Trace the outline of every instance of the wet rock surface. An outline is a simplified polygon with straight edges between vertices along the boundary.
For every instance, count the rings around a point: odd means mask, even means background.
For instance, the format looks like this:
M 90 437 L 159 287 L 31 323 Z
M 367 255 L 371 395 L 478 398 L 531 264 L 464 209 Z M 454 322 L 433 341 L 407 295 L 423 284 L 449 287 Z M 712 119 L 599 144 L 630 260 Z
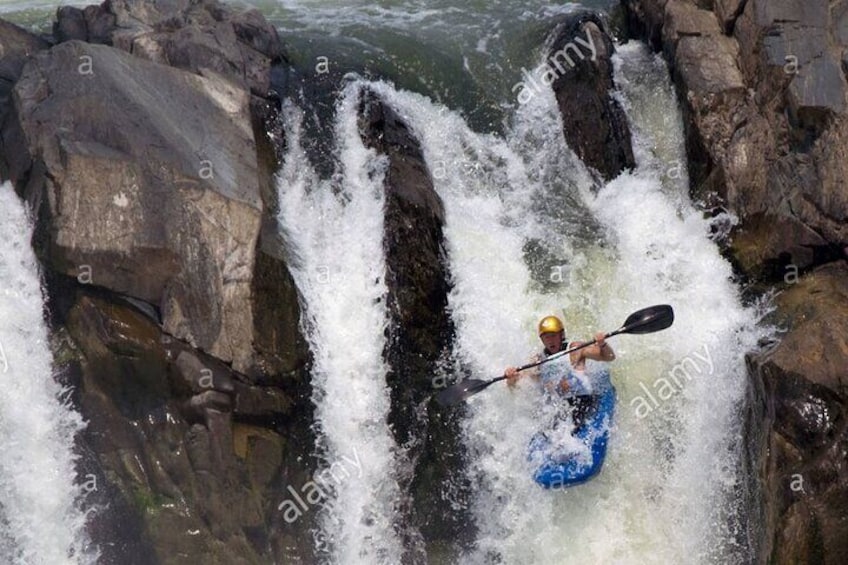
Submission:
M 15 110 L 31 161 L 30 170 L 11 170 L 13 181 L 26 181 L 25 197 L 37 207 L 43 205 L 49 226 L 48 252 L 53 269 L 150 303 L 161 310 L 165 330 L 226 361 L 232 361 L 239 371 L 248 369 L 252 321 L 251 310 L 236 304 L 250 299 L 250 280 L 262 211 L 257 181 L 256 160 L 246 94 L 225 81 L 202 78 L 138 59 L 108 47 L 68 41 L 35 58 L 28 65 L 15 88 Z
M 770 555 L 775 563 L 840 563 L 848 557 L 848 539 L 845 534 L 848 505 L 848 422 L 848 340 L 844 332 L 848 324 L 848 263 L 839 260 L 816 269 L 778 297 L 777 323 L 789 328 L 780 343 L 773 349 L 751 360 L 753 376 L 762 388 L 761 401 L 767 426 L 763 441 L 760 468 L 765 498 L 767 534 L 763 555 Z
M 8 178 L 10 164 L 4 148 L 7 144 L 13 146 L 20 143 L 20 138 L 15 136 L 19 131 L 7 129 L 4 125 L 9 117 L 12 104 L 12 90 L 20 75 L 27 60 L 38 52 L 49 48 L 48 42 L 11 23 L 0 20 L 0 178 Z
M 87 489 L 91 532 L 104 551 L 103 563 L 188 563 L 200 558 L 215 563 L 260 563 L 295 555 L 290 540 L 294 527 L 280 520 L 277 504 L 288 495 L 282 476 L 300 476 L 303 463 L 296 460 L 302 453 L 292 421 L 290 402 L 266 403 L 244 411 L 244 398 L 280 394 L 276 389 L 250 385 L 248 377 L 232 371 L 228 366 L 165 333 L 140 311 L 112 299 L 107 292 L 81 289 L 54 304 L 55 323 L 62 324 L 55 355 L 75 387 L 74 402 L 89 422 L 80 442 L 85 455 L 81 473 L 94 488 Z M 288 548 L 281 554 L 272 547 Z
M 383 244 L 386 255 L 387 304 L 390 323 L 385 355 L 390 367 L 387 380 L 391 393 L 390 425 L 397 443 L 405 449 L 414 475 L 403 478 L 411 487 L 413 498 L 407 511 L 427 543 L 460 539 L 469 533 L 468 518 L 461 512 L 448 512 L 442 502 L 448 491 L 461 492 L 464 486 L 461 479 L 462 451 L 459 436 L 459 413 L 442 413 L 430 399 L 444 381 L 454 330 L 447 308 L 447 298 L 450 288 L 443 233 L 444 211 L 442 200 L 436 193 L 418 141 L 400 116 L 376 94 L 365 91 L 360 109 L 361 130 L 365 144 L 386 156 L 389 162 L 385 178 L 386 206 Z M 426 557 L 419 542 L 408 540 L 407 547 L 417 548 L 408 558 L 417 563 Z
M 568 16 L 555 32 L 545 73 L 555 77 L 552 84 L 563 121 L 563 131 L 568 144 L 586 165 L 598 171 L 605 180 L 610 180 L 626 169 L 632 169 L 635 165 L 628 121 L 621 105 L 614 97 L 613 69 L 611 58 L 614 48 L 605 23 L 599 15 L 589 12 L 580 12 Z

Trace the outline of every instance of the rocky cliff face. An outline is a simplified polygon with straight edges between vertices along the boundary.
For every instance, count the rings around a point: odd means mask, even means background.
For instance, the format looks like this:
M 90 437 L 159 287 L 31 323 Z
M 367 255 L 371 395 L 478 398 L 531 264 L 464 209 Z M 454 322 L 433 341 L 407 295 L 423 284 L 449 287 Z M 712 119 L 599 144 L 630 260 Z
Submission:
M 75 401 L 90 425 L 81 439 L 84 476 L 95 476 L 88 502 L 94 509 L 91 528 L 107 563 L 265 563 L 312 555 L 305 524 L 286 524 L 277 508 L 288 483 L 306 482 L 311 445 L 305 345 L 298 331 L 298 299 L 273 230 L 275 160 L 264 136 L 273 101 L 267 99 L 272 65 L 282 61 L 279 36 L 257 11 L 235 11 L 215 2 L 154 2 L 106 2 L 100 6 L 60 9 L 53 45 L 4 22 L 0 27 L 0 176 L 11 179 L 37 215 L 35 244 L 45 267 L 58 364 L 65 379 L 76 385 Z
M 845 323 L 848 305 L 844 287 L 848 249 L 848 218 L 846 80 L 848 2 L 740 0 L 698 2 L 679 0 L 624 0 L 632 35 L 643 37 L 666 54 L 686 117 L 687 148 L 693 195 L 708 207 L 726 207 L 741 219 L 732 234 L 728 253 L 743 275 L 761 289 L 778 288 L 774 320 L 786 331 L 777 347 L 750 359 L 751 399 L 748 439 L 760 480 L 764 521 L 758 542 L 763 563 L 842 563 L 848 556 L 848 527 L 844 522 L 848 505 L 848 467 L 846 463 L 848 392 L 848 336 Z

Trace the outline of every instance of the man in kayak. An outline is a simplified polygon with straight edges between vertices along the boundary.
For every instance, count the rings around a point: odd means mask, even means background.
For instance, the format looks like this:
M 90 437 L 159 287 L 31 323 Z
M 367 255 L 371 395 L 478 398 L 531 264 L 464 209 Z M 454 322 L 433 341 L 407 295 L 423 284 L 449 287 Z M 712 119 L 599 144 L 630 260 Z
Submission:
M 509 367 L 504 371 L 509 387 L 514 388 L 521 376 L 528 376 L 534 380 L 541 383 L 546 394 L 550 397 L 563 397 L 573 409 L 574 423 L 579 426 L 586 416 L 591 413 L 597 403 L 597 398 L 611 385 L 607 372 L 600 375 L 587 375 L 585 364 L 587 359 L 605 362 L 614 361 L 615 354 L 611 347 L 605 342 L 604 333 L 600 332 L 595 335 L 595 344 L 552 360 L 521 375 L 515 367 Z M 555 316 L 547 316 L 541 320 L 538 326 L 539 336 L 544 345 L 543 351 L 534 358 L 532 362 L 538 362 L 567 349 L 568 347 L 580 346 L 581 342 L 567 342 L 562 321 Z

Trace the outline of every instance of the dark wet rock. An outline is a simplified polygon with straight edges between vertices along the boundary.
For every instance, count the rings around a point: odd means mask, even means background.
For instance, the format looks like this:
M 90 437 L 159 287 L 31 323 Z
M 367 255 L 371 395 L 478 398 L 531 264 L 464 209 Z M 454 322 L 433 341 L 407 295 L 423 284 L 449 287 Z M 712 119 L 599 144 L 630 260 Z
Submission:
M 385 179 L 386 211 L 384 234 L 384 247 L 386 254 L 386 281 L 389 293 L 388 304 L 391 320 L 389 356 L 400 356 L 392 360 L 393 371 L 389 383 L 392 389 L 392 413 L 389 420 L 399 443 L 406 444 L 414 435 L 420 435 L 419 407 L 433 392 L 433 371 L 449 344 L 452 327 L 446 309 L 449 289 L 442 228 L 444 220 L 443 203 L 435 191 L 418 142 L 398 115 L 377 97 L 365 92 L 361 111 L 365 144 L 388 156 L 389 166 Z
M 550 48 L 547 72 L 554 76 L 553 87 L 563 121 L 564 134 L 568 144 L 586 165 L 598 171 L 604 179 L 610 180 L 626 169 L 631 169 L 635 166 L 630 131 L 626 116 L 620 104 L 613 96 L 614 88 L 612 63 L 610 58 L 615 51 L 605 24 L 597 14 L 586 12 L 579 12 L 568 16 L 566 20 L 555 32 L 555 37 Z
M 245 461 L 251 483 L 262 492 L 268 489 L 276 479 L 283 463 L 282 455 L 286 444 L 284 437 L 266 428 L 246 424 L 236 423 L 233 427 L 233 435 L 234 449 L 236 456 Z
M 11 86 L 18 79 L 27 59 L 38 52 L 48 48 L 49 44 L 44 40 L 13 24 L 0 19 L 0 85 L 4 85 L 3 96 L 7 96 Z
M 178 552 L 210 557 L 215 555 L 238 562 L 260 562 L 245 542 L 232 509 L 256 503 L 244 487 L 237 486 L 242 479 L 236 467 L 225 467 L 226 455 L 233 450 L 225 435 L 201 425 L 191 428 L 180 405 L 181 399 L 169 386 L 166 340 L 160 330 L 141 314 L 130 308 L 81 294 L 67 317 L 68 333 L 81 353 L 81 407 L 89 422 L 83 439 L 94 451 L 110 488 L 117 489 L 124 502 L 144 524 L 145 537 L 152 540 L 158 562 L 169 563 Z M 206 444 L 192 449 L 190 430 L 204 429 Z M 233 543 L 223 546 L 220 535 L 210 530 L 210 523 L 223 528 Z M 200 469 L 187 455 L 195 452 L 198 461 L 210 460 L 209 469 Z M 202 489 L 198 482 L 201 476 L 206 479 Z
M 632 37 L 638 37 L 642 38 L 651 45 L 653 49 L 658 51 L 662 49 L 662 30 L 664 18 L 664 9 L 668 0 L 621 0 L 625 10 L 625 18 L 629 32 Z
M 299 329 L 300 309 L 296 287 L 285 261 L 276 221 L 271 219 L 275 216 L 276 207 L 267 208 L 269 200 L 265 200 L 266 212 L 257 247 L 252 280 L 253 322 L 254 328 L 252 345 L 255 351 L 255 364 L 247 373 L 255 380 L 266 386 L 276 386 L 288 389 L 296 385 L 308 357 L 308 348 L 305 340 Z M 267 186 L 275 186 L 269 174 Z
M 6 154 L 5 145 L 14 145 L 20 142 L 20 132 L 15 128 L 2 128 L 9 117 L 12 102 L 11 98 L 12 88 L 19 78 L 25 64 L 28 59 L 40 51 L 47 49 L 49 45 L 46 41 L 13 24 L 0 19 L 0 179 L 8 179 L 10 175 L 9 170 L 10 166 Z
M 428 409 L 430 398 L 437 389 L 450 353 L 453 328 L 447 309 L 447 296 L 450 289 L 443 235 L 444 213 L 443 203 L 435 191 L 418 141 L 400 116 L 375 94 L 365 91 L 360 109 L 361 129 L 365 144 L 387 157 L 389 162 L 384 184 L 386 192 L 384 246 L 386 258 L 387 305 L 390 319 L 386 355 L 390 368 L 386 381 L 390 387 L 391 405 L 389 423 L 398 444 L 407 448 L 415 473 L 410 477 L 415 506 L 406 510 L 427 541 L 460 539 L 468 533 L 467 516 L 446 509 L 442 501 L 449 489 L 461 490 L 461 452 L 457 418 L 443 415 Z M 414 540 L 407 540 L 407 548 L 414 554 L 421 551 Z M 420 553 L 407 558 L 421 559 Z
M 848 556 L 847 515 L 848 505 L 848 339 L 844 330 L 848 325 L 848 263 L 840 261 L 819 268 L 804 277 L 777 298 L 776 321 L 787 327 L 788 332 L 774 349 L 751 360 L 752 376 L 762 391 L 757 400 L 763 404 L 765 425 L 759 456 L 766 524 L 762 557 L 776 563 L 842 563 Z
M 219 366 L 203 362 L 198 355 L 189 350 L 179 351 L 175 364 L 179 376 L 191 392 L 195 394 L 211 390 L 228 393 L 232 393 L 234 389 L 233 379 L 230 372 Z
M 287 394 L 273 387 L 252 386 L 239 382 L 235 386 L 235 398 L 234 413 L 238 416 L 253 422 L 260 422 L 272 423 L 291 415 L 294 409 L 294 402 Z
M 212 429 L 212 423 L 216 418 L 218 413 L 226 412 L 230 412 L 232 408 L 232 399 L 230 395 L 215 391 L 205 391 L 190 398 L 184 407 L 184 412 L 188 421 L 199 421 L 205 423 L 206 427 Z
M 82 9 L 72 6 L 60 6 L 57 11 L 57 20 L 54 24 L 53 29 L 53 33 L 55 40 L 59 43 L 72 40 L 86 41 L 88 37 L 88 29 L 84 11 Z
M 116 27 L 116 16 L 108 11 L 107 2 L 100 6 L 91 5 L 84 8 L 79 8 L 71 6 L 62 6 L 57 9 L 57 18 L 53 26 L 53 33 L 55 40 L 59 43 L 72 40 L 86 41 L 93 43 L 108 44 L 110 32 Z
M 296 404 L 288 392 L 272 385 L 255 385 L 248 376 L 235 373 L 221 361 L 185 346 L 179 341 L 166 338 L 168 342 L 168 358 L 174 362 L 169 366 L 172 390 L 181 396 L 192 396 L 187 407 L 198 420 L 203 420 L 206 416 L 204 410 L 209 407 L 219 410 L 231 411 L 235 417 L 241 420 L 273 427 L 283 422 L 290 422 Z
M 282 477 L 298 476 L 304 464 L 293 434 L 291 442 L 285 442 L 274 430 L 235 422 L 234 399 L 245 378 L 234 373 L 219 381 L 240 383 L 231 394 L 210 389 L 196 394 L 172 376 L 218 362 L 191 350 L 186 344 L 166 335 L 140 311 L 105 297 L 106 293 L 77 292 L 66 311 L 57 313 L 64 326 L 55 334 L 62 337 L 56 358 L 76 387 L 74 398 L 89 423 L 80 440 L 87 457 L 80 474 L 93 486 L 86 503 L 92 508 L 91 533 L 98 544 L 108 547 L 105 563 L 181 563 L 180 554 L 215 563 L 270 563 L 272 549 L 293 535 L 303 536 L 309 520 L 281 529 L 276 505 L 287 495 Z M 294 554 L 290 552 L 275 555 L 277 560 L 291 558 Z M 114 533 L 118 526 L 128 531 Z

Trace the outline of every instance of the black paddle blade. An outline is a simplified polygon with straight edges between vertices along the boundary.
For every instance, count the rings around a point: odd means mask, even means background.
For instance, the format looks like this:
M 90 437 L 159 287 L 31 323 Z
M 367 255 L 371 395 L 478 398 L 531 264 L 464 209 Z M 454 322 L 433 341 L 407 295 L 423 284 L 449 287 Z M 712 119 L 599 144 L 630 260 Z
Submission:
M 626 319 L 620 333 L 642 334 L 651 333 L 663 330 L 671 326 L 674 320 L 674 313 L 671 305 L 656 305 L 638 311 L 632 314 Z
M 473 379 L 467 379 L 459 383 L 453 385 L 438 393 L 436 397 L 437 402 L 443 406 L 451 406 L 462 402 L 469 397 L 481 391 L 490 385 L 492 381 Z

